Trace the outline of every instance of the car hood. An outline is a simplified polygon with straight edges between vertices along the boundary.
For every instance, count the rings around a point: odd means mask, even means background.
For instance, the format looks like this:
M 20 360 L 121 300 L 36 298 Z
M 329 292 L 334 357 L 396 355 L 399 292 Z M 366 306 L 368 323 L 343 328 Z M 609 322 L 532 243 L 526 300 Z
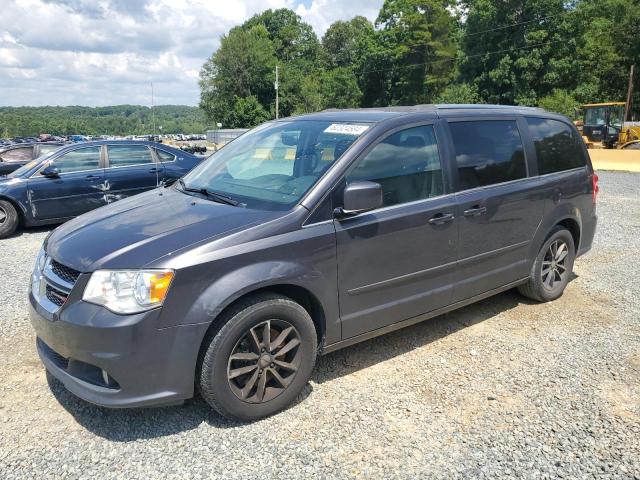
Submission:
M 81 272 L 89 272 L 104 268 L 140 268 L 148 265 L 155 260 L 196 243 L 230 234 L 273 219 L 285 213 L 254 210 L 217 203 L 210 200 L 188 195 L 171 188 L 155 190 L 122 200 L 90 212 L 64 224 L 52 232 L 46 243 L 47 253 L 58 262 Z

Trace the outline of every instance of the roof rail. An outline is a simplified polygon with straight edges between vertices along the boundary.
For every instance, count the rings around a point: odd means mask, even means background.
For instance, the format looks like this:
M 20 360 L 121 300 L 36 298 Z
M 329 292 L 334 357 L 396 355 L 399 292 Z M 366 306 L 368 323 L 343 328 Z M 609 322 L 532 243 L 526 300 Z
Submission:
M 507 110 L 511 109 L 518 110 L 531 110 L 538 111 L 545 110 L 539 107 L 521 106 L 508 105 L 490 104 L 437 104 L 432 107 L 439 109 L 500 109 Z
M 404 112 L 408 113 L 415 112 L 454 109 L 470 109 L 485 110 L 489 109 L 502 110 L 517 110 L 544 111 L 544 108 L 536 107 L 504 105 L 488 104 L 422 104 L 411 106 L 398 106 L 376 107 L 339 109 L 331 108 L 323 110 L 323 112 L 358 111 L 375 111 L 398 112 Z

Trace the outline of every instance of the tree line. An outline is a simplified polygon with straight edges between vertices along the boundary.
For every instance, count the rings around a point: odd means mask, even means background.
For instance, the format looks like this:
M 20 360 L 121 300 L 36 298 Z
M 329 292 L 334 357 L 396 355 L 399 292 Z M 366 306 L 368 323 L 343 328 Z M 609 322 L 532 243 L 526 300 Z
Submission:
M 275 66 L 279 67 L 280 117 L 332 108 L 368 107 L 433 103 L 491 103 L 538 106 L 572 116 L 575 108 L 583 103 L 626 100 L 629 67 L 634 64 L 640 69 L 640 9 L 634 0 L 385 0 L 374 23 L 361 16 L 333 23 L 321 38 L 294 12 L 288 9 L 268 10 L 254 16 L 222 37 L 220 46 L 204 64 L 200 73 L 201 107 L 210 121 L 223 124 L 225 128 L 253 126 L 275 116 Z M 635 89 L 634 105 L 640 104 L 640 89 Z
M 10 138 L 16 136 L 29 136 L 44 133 L 55 135 L 70 135 L 74 134 L 93 135 L 138 135 L 158 133 L 203 133 L 206 129 L 207 122 L 203 111 L 197 107 L 168 105 L 155 106 L 153 110 L 147 106 L 127 105 L 104 107 L 86 107 L 80 106 L 58 107 L 0 107 L 0 138 Z

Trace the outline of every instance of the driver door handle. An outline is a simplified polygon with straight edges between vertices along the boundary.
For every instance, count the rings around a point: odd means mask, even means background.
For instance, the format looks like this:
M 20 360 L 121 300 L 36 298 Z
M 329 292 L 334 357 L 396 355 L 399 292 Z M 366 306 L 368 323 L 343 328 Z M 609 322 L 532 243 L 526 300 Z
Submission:
M 90 174 L 85 177 L 87 181 L 96 180 L 100 179 L 102 177 L 97 175 L 92 175 Z
M 479 216 L 484 214 L 487 212 L 487 208 L 483 206 L 476 205 L 471 208 L 466 210 L 463 212 L 465 216 Z

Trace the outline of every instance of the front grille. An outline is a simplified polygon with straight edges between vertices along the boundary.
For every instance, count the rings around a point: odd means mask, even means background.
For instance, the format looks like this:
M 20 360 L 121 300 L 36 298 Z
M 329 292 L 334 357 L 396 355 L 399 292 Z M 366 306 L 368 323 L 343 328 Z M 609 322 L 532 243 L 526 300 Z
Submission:
M 65 303 L 67 299 L 67 295 L 66 293 L 55 288 L 48 284 L 46 286 L 46 296 L 48 300 L 59 307 L 60 307 Z
M 71 268 L 61 264 L 55 260 L 51 259 L 51 269 L 53 273 L 66 282 L 71 284 L 75 284 L 80 274 L 80 272 Z

